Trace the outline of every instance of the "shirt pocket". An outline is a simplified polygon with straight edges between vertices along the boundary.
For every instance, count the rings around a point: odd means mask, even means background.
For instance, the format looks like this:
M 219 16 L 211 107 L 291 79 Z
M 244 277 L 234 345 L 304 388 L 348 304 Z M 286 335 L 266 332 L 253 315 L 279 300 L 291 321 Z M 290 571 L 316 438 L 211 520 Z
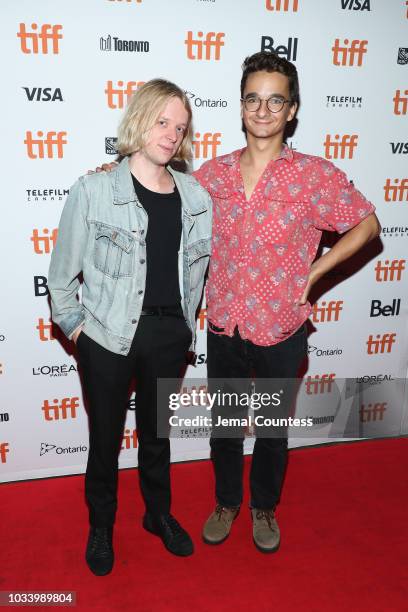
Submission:
M 93 258 L 95 268 L 112 278 L 118 278 L 132 276 L 134 268 L 134 250 L 135 240 L 133 236 L 124 230 L 107 224 L 96 223 Z
M 190 276 L 190 288 L 195 289 L 204 279 L 204 277 L 208 263 L 211 250 L 211 238 L 206 238 L 198 241 L 189 246 L 188 247 L 188 261 Z

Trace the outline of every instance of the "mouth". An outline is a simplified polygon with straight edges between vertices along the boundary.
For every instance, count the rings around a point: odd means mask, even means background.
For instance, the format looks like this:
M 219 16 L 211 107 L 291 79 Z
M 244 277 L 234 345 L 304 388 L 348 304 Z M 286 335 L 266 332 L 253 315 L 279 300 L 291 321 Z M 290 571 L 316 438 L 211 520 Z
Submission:
M 174 149 L 174 147 L 167 147 L 163 145 L 158 145 L 163 151 L 169 154 L 172 154 Z

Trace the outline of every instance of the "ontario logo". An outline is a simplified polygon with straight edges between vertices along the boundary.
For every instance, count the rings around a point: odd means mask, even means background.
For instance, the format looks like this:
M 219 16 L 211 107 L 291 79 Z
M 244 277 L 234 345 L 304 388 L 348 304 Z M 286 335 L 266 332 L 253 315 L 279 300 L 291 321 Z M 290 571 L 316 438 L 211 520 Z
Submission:
M 88 448 L 84 445 L 80 445 L 72 447 L 70 446 L 63 447 L 52 444 L 46 442 L 42 442 L 40 449 L 40 456 L 44 456 L 46 454 L 55 451 L 56 455 L 66 454 L 70 454 L 87 452 Z

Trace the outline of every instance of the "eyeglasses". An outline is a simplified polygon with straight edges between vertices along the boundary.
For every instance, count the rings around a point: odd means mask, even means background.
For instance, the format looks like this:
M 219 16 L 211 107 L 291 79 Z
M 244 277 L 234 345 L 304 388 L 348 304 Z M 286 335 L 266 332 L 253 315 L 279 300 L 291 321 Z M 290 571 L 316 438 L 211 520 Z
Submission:
M 258 111 L 261 105 L 262 101 L 266 101 L 267 107 L 270 112 L 275 113 L 281 111 L 285 104 L 291 101 L 283 98 L 272 96 L 266 99 L 255 96 L 249 96 L 246 98 L 241 100 L 244 104 L 245 109 L 250 112 Z

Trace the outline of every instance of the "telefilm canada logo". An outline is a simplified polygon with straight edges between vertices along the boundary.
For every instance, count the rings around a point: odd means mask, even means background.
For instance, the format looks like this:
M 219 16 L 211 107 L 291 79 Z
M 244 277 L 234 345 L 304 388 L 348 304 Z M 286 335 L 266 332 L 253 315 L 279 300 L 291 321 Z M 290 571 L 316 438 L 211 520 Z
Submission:
M 408 48 L 401 47 L 398 49 L 397 64 L 402 65 L 407 65 L 408 63 Z
M 142 40 L 124 40 L 110 34 L 105 37 L 100 37 L 99 41 L 100 51 L 112 52 L 110 51 L 121 52 L 148 53 L 150 50 L 150 42 Z
M 60 446 L 46 442 L 42 442 L 40 449 L 40 457 L 46 455 L 47 453 L 54 452 L 58 455 L 81 453 L 87 452 L 88 448 L 85 445 L 81 444 L 77 446 Z
M 383 226 L 381 233 L 381 238 L 389 239 L 390 238 L 408 238 L 408 226 Z
M 227 108 L 228 104 L 227 100 L 222 99 L 220 98 L 216 99 L 210 98 L 206 98 L 202 97 L 191 91 L 185 90 L 185 93 L 189 100 L 191 105 L 197 108 Z
M 26 202 L 31 204 L 35 204 L 56 202 L 60 202 L 64 201 L 69 194 L 69 189 L 61 187 L 55 186 L 45 187 L 34 187 L 26 188 L 25 192 L 26 194 Z
M 349 94 L 326 94 L 326 108 L 355 109 L 361 109 L 363 104 L 363 100 L 362 96 L 360 96 L 348 93 Z
M 109 155 L 117 155 L 118 153 L 117 148 L 116 150 L 117 137 L 105 137 L 105 153 Z

